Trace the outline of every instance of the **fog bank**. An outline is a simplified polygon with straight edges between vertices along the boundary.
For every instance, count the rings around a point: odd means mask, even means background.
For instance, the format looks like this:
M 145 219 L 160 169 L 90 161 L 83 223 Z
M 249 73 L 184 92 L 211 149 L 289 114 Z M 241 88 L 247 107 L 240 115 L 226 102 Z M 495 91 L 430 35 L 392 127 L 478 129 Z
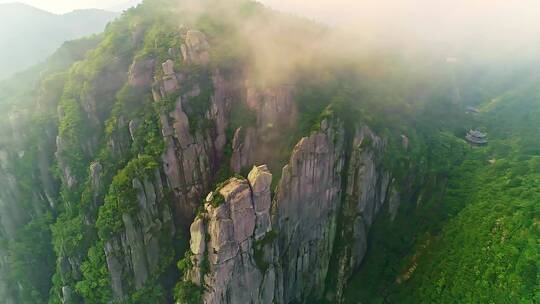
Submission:
M 540 2 L 533 0 L 508 1 L 502 0 L 333 0 L 261 0 L 261 2 L 273 8 L 327 23 L 356 33 L 366 43 L 390 46 L 404 45 L 428 47 L 452 53 L 474 53 L 489 56 L 496 54 L 515 56 L 524 56 L 536 51 L 540 45 Z

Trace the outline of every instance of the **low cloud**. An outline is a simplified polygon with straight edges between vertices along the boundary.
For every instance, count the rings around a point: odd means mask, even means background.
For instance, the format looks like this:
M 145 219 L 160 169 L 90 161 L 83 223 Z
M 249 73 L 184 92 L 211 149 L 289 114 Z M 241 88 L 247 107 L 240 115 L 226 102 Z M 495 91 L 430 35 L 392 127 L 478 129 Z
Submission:
M 475 50 L 480 52 L 497 53 L 527 52 L 540 46 L 540 2 L 533 0 L 508 1 L 504 0 L 260 0 L 265 4 L 277 9 L 324 22 L 355 33 L 367 42 L 391 45 L 413 45 L 454 52 L 463 52 Z

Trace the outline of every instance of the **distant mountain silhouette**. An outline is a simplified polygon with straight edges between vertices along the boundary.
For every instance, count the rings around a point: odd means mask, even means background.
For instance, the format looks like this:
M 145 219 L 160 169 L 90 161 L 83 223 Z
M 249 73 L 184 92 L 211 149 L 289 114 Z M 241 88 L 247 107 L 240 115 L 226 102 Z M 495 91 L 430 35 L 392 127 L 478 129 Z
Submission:
M 50 55 L 65 41 L 100 32 L 104 29 L 105 25 L 116 17 L 119 13 L 95 9 L 76 10 L 70 13 L 59 15 L 35 8 L 31 6 L 19 3 L 10 3 L 8 4 L 0 4 L 0 79 L 4 79 L 14 73 L 34 65 L 44 60 Z

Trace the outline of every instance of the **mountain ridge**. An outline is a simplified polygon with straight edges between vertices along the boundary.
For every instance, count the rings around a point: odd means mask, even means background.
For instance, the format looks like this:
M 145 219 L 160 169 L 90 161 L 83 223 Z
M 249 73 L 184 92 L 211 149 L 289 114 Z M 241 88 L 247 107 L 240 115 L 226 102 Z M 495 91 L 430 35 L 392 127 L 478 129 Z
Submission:
M 2 69 L 0 73 L 0 79 L 4 79 L 13 74 L 23 70 L 46 59 L 50 55 L 65 41 L 101 32 L 107 23 L 117 17 L 117 13 L 97 9 L 77 10 L 63 14 L 55 14 L 21 3 L 0 4 L 0 16 L 3 25 L 0 29 L 0 65 Z

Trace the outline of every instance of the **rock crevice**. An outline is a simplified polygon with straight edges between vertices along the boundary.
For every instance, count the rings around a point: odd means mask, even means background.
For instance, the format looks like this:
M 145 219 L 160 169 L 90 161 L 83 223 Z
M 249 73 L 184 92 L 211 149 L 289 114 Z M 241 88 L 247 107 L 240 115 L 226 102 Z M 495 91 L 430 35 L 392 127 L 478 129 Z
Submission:
M 191 226 L 191 246 L 193 267 L 188 273 L 188 279 L 197 284 L 202 284 L 206 287 L 203 296 L 204 303 L 280 303 L 305 302 L 307 298 L 329 297 L 339 303 L 346 282 L 354 270 L 358 268 L 366 252 L 368 231 L 373 221 L 388 200 L 392 181 L 389 173 L 382 168 L 378 159 L 385 148 L 386 142 L 366 127 L 356 128 L 351 145 L 347 145 L 343 125 L 338 121 L 322 121 L 321 130 L 300 140 L 294 149 L 288 164 L 284 167 L 275 196 L 271 199 L 272 176 L 266 166 L 255 166 L 246 179 L 231 178 L 217 193 L 223 197 L 223 202 L 216 204 L 216 194 L 210 194 L 207 198 L 204 211 Z M 342 266 L 337 275 L 338 285 L 334 294 L 324 295 L 330 265 L 337 256 Z M 350 238 L 350 244 L 342 248 L 335 244 L 344 233 Z M 345 228 L 337 223 L 344 220 L 349 221 Z M 394 193 L 394 205 L 399 204 Z

